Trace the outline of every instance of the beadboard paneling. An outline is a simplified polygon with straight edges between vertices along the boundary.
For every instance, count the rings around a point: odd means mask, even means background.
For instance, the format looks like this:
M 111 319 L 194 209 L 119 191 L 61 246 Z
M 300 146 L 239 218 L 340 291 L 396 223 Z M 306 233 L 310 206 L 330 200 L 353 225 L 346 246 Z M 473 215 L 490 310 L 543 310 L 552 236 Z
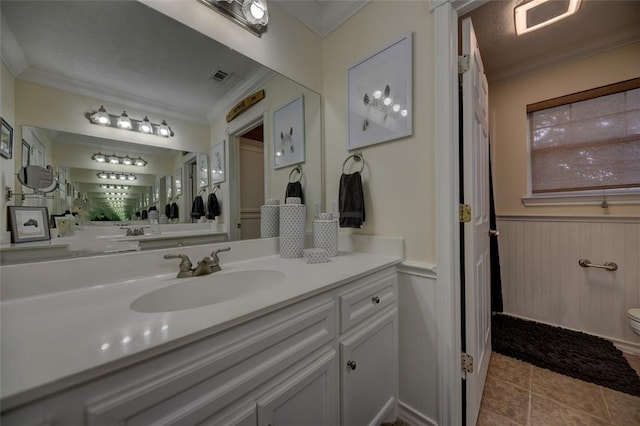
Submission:
M 629 308 L 640 307 L 640 223 L 632 220 L 611 222 L 542 218 L 498 218 L 498 225 L 501 235 L 499 241 L 504 307 L 504 312 L 590 333 L 640 346 L 640 337 L 633 334 L 628 324 L 626 313 Z M 583 268 L 578 265 L 579 258 L 587 258 L 597 265 L 612 260 L 620 266 L 616 272 L 593 268 Z

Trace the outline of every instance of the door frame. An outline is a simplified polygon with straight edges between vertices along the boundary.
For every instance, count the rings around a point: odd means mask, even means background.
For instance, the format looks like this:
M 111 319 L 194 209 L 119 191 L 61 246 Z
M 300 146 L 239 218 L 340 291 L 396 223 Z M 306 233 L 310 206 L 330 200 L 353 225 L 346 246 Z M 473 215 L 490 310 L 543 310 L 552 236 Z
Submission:
M 263 124 L 264 166 L 264 178 L 265 194 L 267 194 L 267 186 L 269 169 L 267 166 L 269 154 L 269 149 L 266 143 L 267 137 L 265 136 L 270 129 L 267 120 L 267 111 L 263 104 L 258 108 L 252 108 L 237 119 L 227 127 L 226 132 L 227 140 L 228 144 L 227 167 L 229 174 L 227 179 L 229 192 L 229 207 L 222 207 L 228 215 L 229 221 L 229 239 L 232 241 L 238 240 L 241 234 L 238 230 L 237 225 L 240 221 L 240 198 L 239 194 L 240 188 L 239 136 L 262 123 Z
M 435 114 L 435 141 L 437 208 L 437 289 L 437 312 L 439 335 L 437 358 L 438 364 L 439 424 L 461 425 L 462 421 L 462 392 L 460 360 L 461 354 L 460 259 L 459 200 L 459 178 L 458 59 L 458 18 L 485 3 L 489 0 L 433 0 L 432 5 L 434 26 L 435 62 L 435 92 L 433 107 Z

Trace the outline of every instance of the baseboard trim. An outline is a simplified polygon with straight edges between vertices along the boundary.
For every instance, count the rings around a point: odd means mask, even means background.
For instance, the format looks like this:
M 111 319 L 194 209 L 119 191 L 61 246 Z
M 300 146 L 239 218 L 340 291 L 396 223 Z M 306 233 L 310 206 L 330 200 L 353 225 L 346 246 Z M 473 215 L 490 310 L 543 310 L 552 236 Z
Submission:
M 437 266 L 433 264 L 411 261 L 405 261 L 397 265 L 397 272 L 417 276 L 425 278 L 433 279 L 433 280 L 437 279 Z
M 512 316 L 518 318 L 526 320 L 533 321 L 549 325 L 583 333 L 602 338 L 611 341 L 614 345 L 617 348 L 623 352 L 631 354 L 640 356 L 640 343 L 625 341 L 614 338 L 569 327 L 561 325 L 527 317 L 507 312 L 504 312 L 504 314 Z
M 412 426 L 437 426 L 437 423 L 432 419 L 420 412 L 409 406 L 401 401 L 398 401 L 398 417 L 402 420 L 408 423 Z

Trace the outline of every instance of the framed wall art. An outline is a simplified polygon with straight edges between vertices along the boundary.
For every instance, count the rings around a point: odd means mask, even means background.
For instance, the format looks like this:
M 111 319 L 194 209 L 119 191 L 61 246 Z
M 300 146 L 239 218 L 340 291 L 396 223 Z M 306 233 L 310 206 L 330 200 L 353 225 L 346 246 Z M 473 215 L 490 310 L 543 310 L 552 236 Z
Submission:
M 22 140 L 22 146 L 21 165 L 22 167 L 26 167 L 30 165 L 30 152 L 31 148 L 29 144 L 23 139 Z
M 225 145 L 226 141 L 222 139 L 222 141 L 212 146 L 210 150 L 210 158 L 211 182 L 212 184 L 224 182 L 226 173 L 225 172 Z
M 348 134 L 347 145 L 350 150 L 412 135 L 412 35 L 408 34 L 373 55 L 354 65 L 348 69 L 348 106 L 347 110 Z
M 305 141 L 304 118 L 304 96 L 300 95 L 275 111 L 273 115 L 273 163 L 275 169 L 305 162 Z
M 12 159 L 13 143 L 13 129 L 2 117 L 1 121 L 0 138 L 0 155 L 8 159 Z
M 48 216 L 48 212 L 47 207 L 8 206 L 8 212 L 9 226 L 11 233 L 11 243 L 18 243 L 34 241 L 49 240 L 50 236 Z

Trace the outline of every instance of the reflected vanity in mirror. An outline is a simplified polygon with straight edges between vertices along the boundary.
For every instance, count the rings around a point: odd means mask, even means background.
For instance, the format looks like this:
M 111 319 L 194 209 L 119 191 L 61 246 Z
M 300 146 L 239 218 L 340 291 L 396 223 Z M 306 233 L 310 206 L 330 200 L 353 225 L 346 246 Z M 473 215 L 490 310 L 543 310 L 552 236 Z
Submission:
M 17 178 L 21 184 L 27 187 L 43 193 L 49 193 L 57 189 L 58 185 L 58 181 L 56 177 L 54 177 L 52 172 L 47 169 L 40 166 L 30 165 L 31 166 L 22 167 L 17 174 Z
M 21 126 L 22 138 L 32 147 L 31 164 L 49 167 L 57 181 L 52 198 L 14 199 L 15 204 L 47 206 L 50 213 L 58 215 L 70 211 L 84 218 L 81 231 L 92 236 L 92 250 L 77 249 L 72 255 L 88 255 L 123 250 L 142 248 L 127 239 L 123 226 L 151 226 L 148 209 L 157 209 L 160 227 L 144 231 L 168 236 L 174 231 L 175 241 L 148 245 L 141 249 L 175 246 L 185 243 L 178 236 L 194 236 L 190 244 L 260 237 L 255 224 L 259 222 L 260 206 L 268 199 L 284 199 L 290 171 L 298 165 L 304 174 L 308 229 L 317 205 L 322 207 L 322 140 L 320 95 L 137 1 L 51 2 L 22 1 L 0 3 L 3 18 L 14 37 L 3 37 L 2 44 L 13 41 L 27 59 L 15 76 L 15 122 Z M 298 97 L 304 98 L 305 162 L 278 169 L 274 168 L 274 112 Z M 168 122 L 175 136 L 166 138 L 92 124 L 85 116 L 103 106 L 111 114 L 140 118 L 148 116 L 153 123 Z M 195 197 L 201 196 L 205 204 L 214 191 L 219 203 L 219 217 L 192 219 L 191 214 Z M 264 98 L 227 123 L 226 114 L 239 101 L 258 90 L 264 90 Z M 220 168 L 211 152 L 223 152 L 224 181 L 210 175 Z M 123 164 L 122 159 L 144 159 L 145 166 Z M 154 55 L 142 55 L 138 46 L 147 46 Z M 32 178 L 27 174 L 19 182 L 29 182 Z M 203 6 L 203 13 L 216 13 Z M 65 44 L 60 42 L 60 34 L 65 34 Z M 197 164 L 204 155 L 207 161 Z

